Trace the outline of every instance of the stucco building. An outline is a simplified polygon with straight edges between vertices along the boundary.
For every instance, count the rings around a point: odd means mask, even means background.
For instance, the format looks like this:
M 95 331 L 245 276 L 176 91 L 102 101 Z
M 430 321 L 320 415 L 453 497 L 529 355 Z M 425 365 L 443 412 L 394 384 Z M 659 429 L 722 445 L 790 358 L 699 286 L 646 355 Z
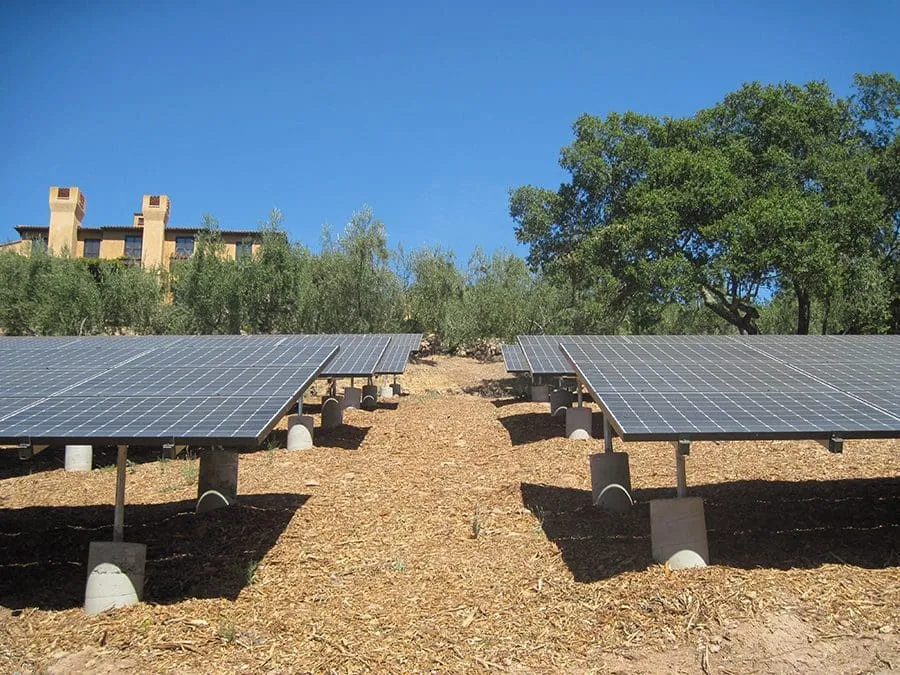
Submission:
M 86 227 L 82 225 L 86 210 L 86 197 L 78 187 L 63 187 L 51 186 L 49 192 L 50 217 L 48 225 L 19 225 L 15 227 L 21 240 L 3 245 L 2 249 L 28 254 L 36 247 L 41 247 L 56 255 L 67 254 L 88 259 L 117 259 L 128 265 L 140 265 L 146 268 L 169 268 L 172 261 L 189 257 L 193 254 L 197 235 L 201 228 L 193 227 L 169 226 L 170 201 L 168 195 L 144 195 L 140 212 L 134 213 L 131 224 Z M 239 259 L 252 256 L 259 246 L 259 232 L 255 230 L 225 230 L 221 232 L 227 257 Z

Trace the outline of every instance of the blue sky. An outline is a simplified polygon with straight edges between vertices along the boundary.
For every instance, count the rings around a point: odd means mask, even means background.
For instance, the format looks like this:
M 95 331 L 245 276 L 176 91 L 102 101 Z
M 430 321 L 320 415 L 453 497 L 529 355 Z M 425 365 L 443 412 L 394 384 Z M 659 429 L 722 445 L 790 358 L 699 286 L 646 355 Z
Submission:
M 88 198 L 86 226 L 129 222 L 144 193 L 167 193 L 172 200 L 172 224 L 195 225 L 206 211 L 218 217 L 223 228 L 251 228 L 277 205 L 293 238 L 317 248 L 323 222 L 340 231 L 353 212 L 367 202 L 386 225 L 392 246 L 400 242 L 408 249 L 437 244 L 454 249 L 463 264 L 474 247 L 517 249 L 506 196 L 510 187 L 531 183 L 554 188 L 566 177 L 556 165 L 560 147 L 571 141 L 571 123 L 582 111 L 598 115 L 625 110 L 680 116 L 712 104 L 746 81 L 780 82 L 826 79 L 839 94 L 848 92 L 854 72 L 900 71 L 900 2 L 694 2 L 626 3 L 578 2 L 254 3 L 156 2 L 26 3 L 13 0 L 0 4 L 0 148 L 0 240 L 15 239 L 15 224 L 48 222 L 47 189 L 51 184 L 81 186 Z

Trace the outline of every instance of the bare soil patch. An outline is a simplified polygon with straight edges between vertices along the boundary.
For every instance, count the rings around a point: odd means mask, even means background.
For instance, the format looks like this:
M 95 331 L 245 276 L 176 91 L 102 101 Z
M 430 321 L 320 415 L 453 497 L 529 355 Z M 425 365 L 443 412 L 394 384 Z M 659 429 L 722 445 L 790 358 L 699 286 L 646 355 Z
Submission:
M 291 453 L 277 448 L 241 455 L 238 506 L 195 516 L 197 459 L 159 460 L 157 451 L 132 452 L 127 486 L 126 539 L 149 544 L 144 604 L 91 618 L 81 611 L 89 541 L 111 538 L 115 472 L 98 468 L 87 474 L 65 474 L 60 453 L 49 450 L 25 465 L 10 451 L 0 450 L 0 669 L 4 672 L 370 672 L 374 671 L 639 672 L 889 672 L 900 667 L 900 442 L 848 441 L 843 455 L 832 455 L 815 442 L 697 443 L 688 461 L 691 492 L 705 498 L 712 566 L 673 574 L 651 560 L 648 500 L 674 495 L 673 448 L 664 444 L 616 445 L 629 453 L 637 507 L 625 516 L 610 516 L 591 507 L 588 455 L 602 450 L 602 442 L 562 439 L 563 422 L 548 415 L 546 406 L 517 400 L 501 364 L 434 356 L 400 377 L 407 394 L 374 412 L 348 411 L 343 429 L 317 434 L 315 450 Z M 114 454 L 95 452 L 95 465 L 114 464 Z

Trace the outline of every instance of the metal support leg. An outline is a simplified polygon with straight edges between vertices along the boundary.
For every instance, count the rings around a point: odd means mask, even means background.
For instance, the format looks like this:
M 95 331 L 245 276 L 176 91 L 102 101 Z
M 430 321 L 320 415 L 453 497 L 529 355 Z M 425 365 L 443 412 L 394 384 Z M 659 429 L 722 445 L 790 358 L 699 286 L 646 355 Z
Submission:
M 127 445 L 118 445 L 117 466 L 116 500 L 114 514 L 113 542 L 122 542 L 124 534 L 124 509 L 127 454 Z
M 579 408 L 583 407 L 583 391 L 581 386 L 579 383 L 577 393 L 577 398 L 578 406 Z
M 613 452 L 612 429 L 608 419 L 608 415 L 604 414 L 603 417 L 604 443 L 604 451 L 608 453 Z
M 675 443 L 676 477 L 676 483 L 677 497 L 687 497 L 686 472 L 685 458 L 690 452 L 690 440 L 686 439 L 681 439 Z

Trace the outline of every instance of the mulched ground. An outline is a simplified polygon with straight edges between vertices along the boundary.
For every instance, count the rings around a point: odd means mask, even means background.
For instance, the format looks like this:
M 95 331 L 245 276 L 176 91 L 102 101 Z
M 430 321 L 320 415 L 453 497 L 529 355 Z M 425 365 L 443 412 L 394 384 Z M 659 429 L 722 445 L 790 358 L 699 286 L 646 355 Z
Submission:
M 547 406 L 516 400 L 501 364 L 437 356 L 413 366 L 401 380 L 409 394 L 370 413 L 348 410 L 342 429 L 317 433 L 315 450 L 291 453 L 276 447 L 284 434 L 274 434 L 272 448 L 240 456 L 239 505 L 200 516 L 193 515 L 198 465 L 196 458 L 160 461 L 156 450 L 130 452 L 125 539 L 149 545 L 144 604 L 89 618 L 82 610 L 88 542 L 111 538 L 115 471 L 108 467 L 76 475 L 62 471 L 62 453 L 51 450 L 22 463 L 13 450 L 0 450 L 0 668 L 4 672 L 346 672 L 387 671 L 634 672 L 890 672 L 900 660 L 900 441 L 848 441 L 843 455 L 831 455 L 820 444 L 803 442 L 695 443 L 687 463 L 691 494 L 704 497 L 712 565 L 705 569 L 671 573 L 650 558 L 649 500 L 674 496 L 674 452 L 670 444 L 616 444 L 629 453 L 636 506 L 627 516 L 605 514 L 591 507 L 588 455 L 602 450 L 602 442 L 562 439 L 563 420 L 549 417 Z M 113 466 L 113 449 L 95 452 L 95 467 Z

